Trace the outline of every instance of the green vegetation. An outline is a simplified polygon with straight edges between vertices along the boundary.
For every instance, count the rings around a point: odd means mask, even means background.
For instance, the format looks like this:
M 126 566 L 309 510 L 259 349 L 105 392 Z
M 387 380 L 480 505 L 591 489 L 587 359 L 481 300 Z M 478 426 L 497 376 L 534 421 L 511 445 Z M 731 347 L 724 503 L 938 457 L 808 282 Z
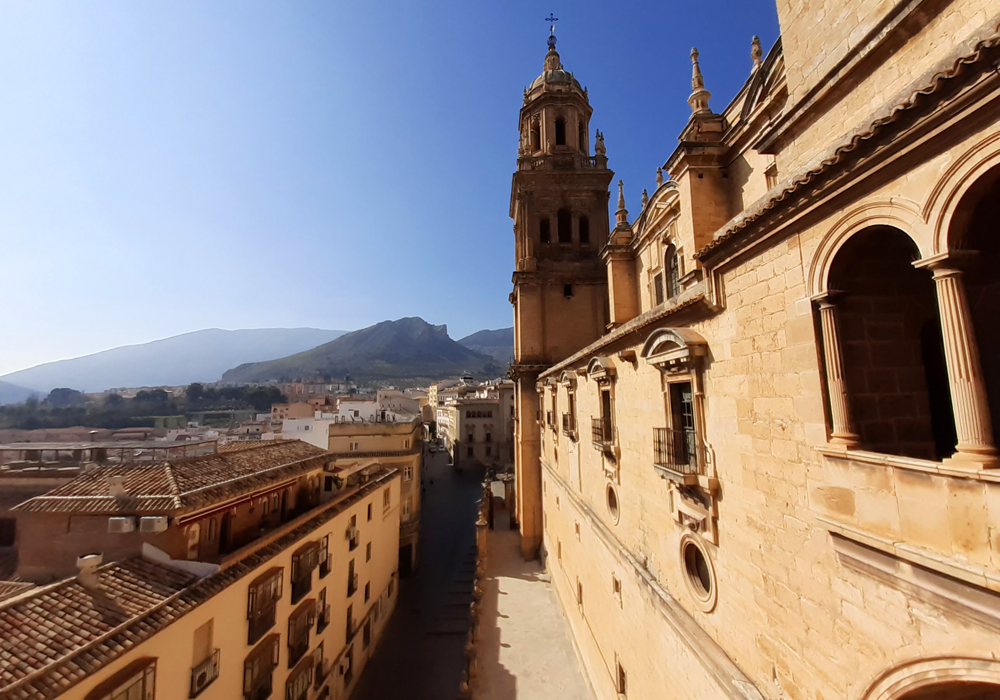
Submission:
M 196 383 L 188 386 L 184 395 L 174 396 L 162 389 L 141 390 L 131 399 L 115 393 L 96 398 L 68 388 L 56 388 L 42 401 L 32 398 L 20 404 L 0 406 L 0 428 L 33 429 L 84 426 L 97 428 L 118 429 L 129 427 L 152 427 L 177 426 L 184 423 L 180 417 L 193 412 L 220 410 L 243 410 L 268 411 L 272 403 L 283 403 L 287 398 L 275 387 L 256 387 L 238 386 L 221 388 L 207 387 Z

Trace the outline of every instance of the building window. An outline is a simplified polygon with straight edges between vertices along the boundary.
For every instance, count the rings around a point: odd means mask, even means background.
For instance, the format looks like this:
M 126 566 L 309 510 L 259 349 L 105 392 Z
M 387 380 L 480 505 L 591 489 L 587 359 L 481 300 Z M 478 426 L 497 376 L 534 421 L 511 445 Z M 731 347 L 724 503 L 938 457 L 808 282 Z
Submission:
M 413 477 L 413 470 L 412 466 L 405 466 L 403 472 L 403 481 L 411 481 Z
M 666 298 L 672 298 L 678 296 L 680 292 L 679 273 L 679 258 L 675 247 L 672 244 L 667 247 L 665 255 L 666 285 Z
M 609 513 L 616 524 L 619 519 L 619 507 L 617 494 L 613 485 L 609 483 L 607 486 L 606 495 L 607 506 Z
M 771 163 L 765 171 L 766 185 L 767 189 L 769 190 L 776 186 L 778 182 L 778 172 L 776 163 Z
M 540 243 L 547 244 L 551 242 L 550 220 L 546 217 L 540 219 L 539 225 Z
M 386 488 L 383 493 L 383 509 L 386 510 L 390 507 L 391 503 L 391 492 L 389 488 Z
M 218 527 L 217 519 L 214 517 L 209 519 L 207 530 L 207 542 L 214 542 L 217 535 L 217 525 Z
M 467 449 L 467 457 L 471 458 L 474 457 L 474 449 L 472 446 L 468 446 Z
M 85 700 L 151 700 L 155 697 L 156 659 L 144 658 L 134 662 L 99 685 L 87 695 Z
M 617 690 L 619 694 L 619 697 L 627 696 L 627 684 L 626 673 L 620 662 L 616 662 L 617 670 Z
M 349 449 L 351 451 L 358 451 L 359 446 L 358 442 L 350 442 Z
M 371 521 L 373 517 L 373 505 L 374 504 L 370 503 L 367 506 L 367 521 Z
M 557 540 L 557 559 L 560 563 L 562 560 L 562 552 L 561 541 Z
M 364 594 L 364 602 L 368 603 L 367 602 L 370 600 L 370 582 L 365 583 Z
M 564 284 L 564 298 L 572 298 L 573 294 L 573 284 Z
M 406 517 L 410 516 L 412 508 L 412 496 L 408 496 L 403 500 L 403 505 L 402 516 Z
M 557 213 L 557 233 L 559 243 L 572 243 L 572 215 L 570 210 L 566 209 L 560 209 Z
M 583 606 L 583 585 L 578 576 L 576 580 L 577 585 L 576 596 L 578 605 L 582 612 Z
M 612 573 L 612 582 L 613 594 L 616 599 L 621 602 L 622 593 L 621 586 L 621 581 Z
M 248 589 L 248 617 L 249 625 L 248 644 L 255 644 L 275 623 L 275 612 L 277 600 L 281 598 L 282 593 L 283 569 L 279 567 L 270 570 L 251 583 Z
M 657 305 L 662 304 L 664 300 L 664 292 L 663 277 L 662 273 L 657 273 L 653 278 L 654 303 Z
M 574 529 L 577 540 L 580 541 L 581 539 L 581 530 L 579 522 L 577 522 L 579 521 L 575 522 L 575 529 Z
M 404 449 L 409 449 L 410 447 L 410 439 L 408 438 L 406 439 L 404 439 Z
M 308 650 L 310 633 L 316 617 L 316 601 L 311 599 L 299 606 L 288 618 L 288 634 L 287 638 L 288 650 L 288 667 L 292 668 L 301 660 Z
M 291 584 L 292 588 L 291 597 L 292 604 L 298 603 L 311 589 L 313 571 L 318 565 L 320 558 L 321 547 L 319 542 L 310 542 L 302 547 L 293 554 L 291 562 Z
M 278 663 L 280 634 L 272 634 L 259 644 L 247 657 L 244 664 L 244 672 L 243 693 L 245 700 L 265 700 L 272 694 L 273 672 Z
M 566 125 L 564 117 L 558 117 L 555 121 L 555 137 L 557 146 L 566 146 Z
M 715 605 L 717 598 L 717 591 L 715 571 L 707 550 L 698 536 L 689 532 L 682 536 L 680 546 L 681 562 L 686 575 L 685 579 L 698 607 L 704 612 L 711 612 Z
M 490 443 L 491 441 L 491 433 L 487 432 L 485 435 L 485 441 L 486 443 Z
M 372 544 L 370 541 L 366 546 L 366 562 L 370 562 L 372 555 Z
M 581 244 L 590 244 L 589 218 L 586 216 L 581 216 L 579 219 L 579 240 Z
M 308 695 L 309 688 L 311 684 L 313 667 L 311 656 L 308 661 L 303 663 L 294 671 L 290 674 L 286 682 L 285 700 L 304 700 Z

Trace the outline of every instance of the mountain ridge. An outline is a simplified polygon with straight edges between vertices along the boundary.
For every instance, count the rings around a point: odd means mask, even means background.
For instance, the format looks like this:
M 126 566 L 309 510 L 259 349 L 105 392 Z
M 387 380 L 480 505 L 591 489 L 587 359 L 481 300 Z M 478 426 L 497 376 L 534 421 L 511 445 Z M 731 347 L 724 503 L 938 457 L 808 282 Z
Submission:
M 514 327 L 500 329 L 493 330 L 483 329 L 458 340 L 460 344 L 493 357 L 498 363 L 505 366 L 513 361 L 514 343 Z
M 467 347 L 449 337 L 446 325 L 433 325 L 418 317 L 406 317 L 392 321 L 385 321 L 344 335 L 318 347 L 275 360 L 239 365 L 224 373 L 222 381 L 231 383 L 264 382 L 325 374 L 338 379 L 349 375 L 352 379 L 370 381 L 433 380 L 469 373 L 483 377 L 497 376 L 504 370 L 491 356 Z
M 342 335 L 345 331 L 308 328 L 277 328 L 229 330 L 211 328 L 190 332 L 148 342 L 121 346 L 74 358 L 46 363 L 0 376 L 0 380 L 42 393 L 57 387 L 65 387 L 87 392 L 97 392 L 118 387 L 166 386 L 218 381 L 226 370 L 238 364 L 274 359 L 315 347 Z

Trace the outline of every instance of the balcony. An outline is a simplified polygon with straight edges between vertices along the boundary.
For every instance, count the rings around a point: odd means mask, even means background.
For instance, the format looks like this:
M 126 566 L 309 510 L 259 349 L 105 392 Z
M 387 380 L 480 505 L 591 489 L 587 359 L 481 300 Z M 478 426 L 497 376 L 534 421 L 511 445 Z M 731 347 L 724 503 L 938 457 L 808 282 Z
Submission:
M 346 536 L 349 543 L 349 551 L 354 551 L 359 546 L 360 540 L 360 532 L 356 526 L 352 526 L 347 529 Z
M 288 648 L 288 667 L 293 668 L 303 657 L 309 649 L 309 635 L 307 631 L 295 639 L 289 639 Z
M 358 589 L 359 575 L 356 573 L 350 576 L 349 575 L 347 593 L 348 597 L 352 596 Z
M 258 610 L 249 620 L 248 644 L 253 645 L 263 637 L 275 624 L 275 611 L 276 605 L 273 603 L 267 607 Z
M 592 439 L 595 449 L 606 451 L 610 451 L 614 443 L 614 429 L 610 419 L 596 417 L 592 419 Z
M 694 430 L 674 430 L 666 428 L 653 428 L 654 448 L 654 467 L 661 476 L 682 484 L 689 485 L 698 483 L 698 477 L 704 474 L 705 457 L 703 444 L 699 441 Z
M 320 688 L 329 674 L 330 668 L 330 662 L 324 659 L 319 661 L 314 670 L 314 686 L 316 689 Z
M 332 615 L 331 614 L 331 605 L 326 605 L 320 612 L 318 616 L 316 633 L 318 634 L 325 630 L 330 623 Z
M 272 675 L 269 671 L 264 678 L 259 679 L 259 682 L 248 692 L 244 693 L 244 700 L 266 700 L 272 695 L 273 689 L 273 680 Z
M 323 578 L 329 574 L 332 569 L 332 555 L 328 554 L 324 560 L 322 560 L 319 566 L 319 578 Z
M 219 672 L 220 650 L 215 649 L 213 654 L 191 669 L 190 688 L 189 698 L 195 698 L 213 682 L 218 678 Z
M 562 413 L 562 433 L 574 440 L 577 438 L 577 428 L 575 415 L 568 413 Z
M 311 591 L 312 579 L 311 570 L 309 574 L 298 580 L 293 580 L 291 587 L 291 603 L 294 604 L 301 600 L 303 597 Z

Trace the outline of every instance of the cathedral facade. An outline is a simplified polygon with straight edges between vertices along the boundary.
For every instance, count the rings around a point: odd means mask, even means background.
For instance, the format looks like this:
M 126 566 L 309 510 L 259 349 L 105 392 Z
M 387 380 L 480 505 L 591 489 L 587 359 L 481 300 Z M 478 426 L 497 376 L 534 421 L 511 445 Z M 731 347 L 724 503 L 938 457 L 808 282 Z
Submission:
M 1000 152 L 1000 10 L 988 0 L 858 0 L 849 8 L 829 0 L 778 0 L 781 39 L 766 53 L 755 39 L 748 52 L 749 78 L 736 96 L 717 112 L 693 49 L 691 115 L 651 188 L 630 216 L 619 182 L 614 229 L 606 218 L 613 176 L 600 132 L 591 140 L 589 98 L 550 42 L 542 73 L 524 93 L 511 205 L 515 234 L 514 282 L 517 512 L 524 557 L 544 559 L 598 698 L 778 698 L 876 700 L 1000 697 L 1000 461 Z

